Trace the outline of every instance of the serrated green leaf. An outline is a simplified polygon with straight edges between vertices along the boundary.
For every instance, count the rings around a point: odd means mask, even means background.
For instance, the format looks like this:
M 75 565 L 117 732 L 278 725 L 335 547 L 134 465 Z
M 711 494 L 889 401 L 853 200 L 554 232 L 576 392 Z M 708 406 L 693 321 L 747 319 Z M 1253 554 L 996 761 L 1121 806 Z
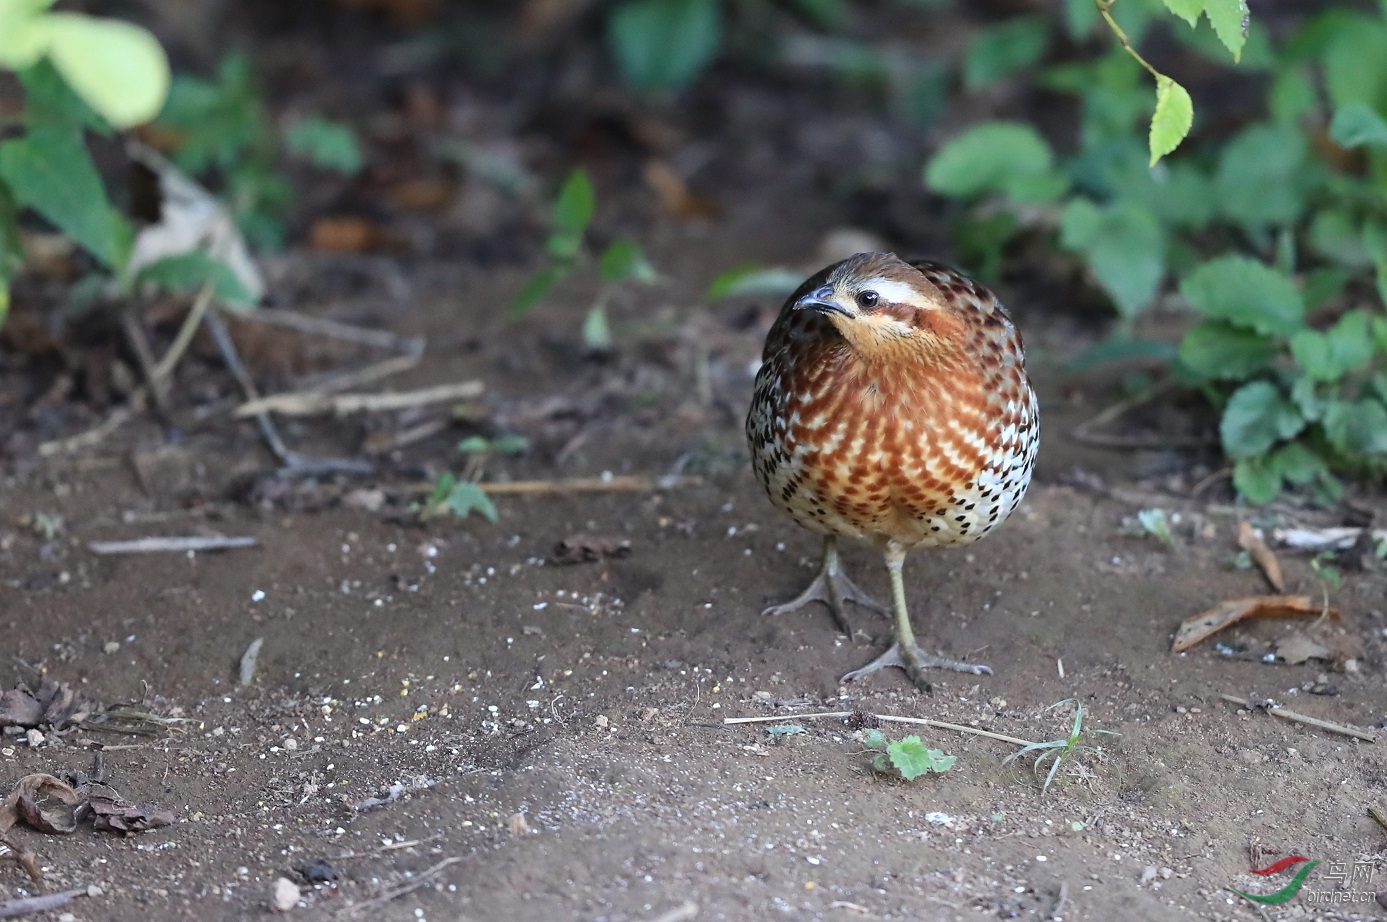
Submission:
M 865 743 L 869 748 L 878 749 L 884 749 L 887 745 L 888 741 L 883 731 L 877 728 L 873 728 L 869 727 L 862 730 Z
M 533 275 L 508 307 L 507 315 L 512 318 L 520 317 L 527 313 L 543 298 L 551 291 L 563 274 L 559 267 L 549 267 Z
M 1083 256 L 1098 282 L 1112 298 L 1121 315 L 1131 317 L 1139 313 L 1153 298 L 1164 275 L 1165 235 L 1162 227 L 1148 209 L 1138 203 L 1122 200 L 1101 209 L 1085 198 L 1074 198 L 1066 208 L 1061 218 L 1061 245 Z
M 1050 24 L 1047 16 L 1018 16 L 982 30 L 975 35 L 968 48 L 964 60 L 964 84 L 970 90 L 976 90 L 1016 72 L 1033 66 L 1044 54 L 1049 41 Z
M 317 166 L 335 171 L 345 176 L 354 176 L 362 170 L 363 160 L 356 134 L 350 126 L 315 115 L 296 120 L 285 133 L 285 145 L 289 152 L 305 159 Z
M 1003 192 L 1023 199 L 1028 187 L 1052 174 L 1054 157 L 1050 146 L 1034 127 L 1026 123 L 996 121 L 976 125 L 945 144 L 928 163 L 925 170 L 925 182 L 928 188 L 941 194 L 973 199 L 989 192 Z
M 40 24 L 46 35 L 48 57 L 76 93 L 116 128 L 125 128 L 149 121 L 160 111 L 168 94 L 170 83 L 170 67 L 162 46 L 148 30 L 125 22 L 73 13 L 51 13 L 41 18 Z
M 164 257 L 141 268 L 135 277 L 135 283 L 152 283 L 170 291 L 196 292 L 206 283 L 211 283 L 214 296 L 220 301 L 250 307 L 256 303 L 256 298 L 244 285 L 231 267 L 200 250 Z
M 798 724 L 782 724 L 769 726 L 766 731 L 773 737 L 784 737 L 788 736 L 806 734 L 807 732 L 806 728 Z
M 1165 6 L 1174 14 L 1184 20 L 1192 27 L 1197 24 L 1200 14 L 1204 11 L 1206 0 L 1164 0 Z
M 1353 401 L 1334 401 L 1327 406 L 1322 423 L 1327 437 L 1334 447 L 1350 455 L 1379 457 L 1387 455 L 1387 408 L 1378 400 L 1371 397 Z
M 1322 333 L 1314 330 L 1301 330 L 1292 336 L 1290 345 L 1293 358 L 1312 380 L 1329 382 L 1339 380 L 1346 374 L 1366 366 L 1373 356 L 1374 344 L 1370 335 L 1368 314 L 1361 310 L 1355 310 L 1343 315 L 1331 329 Z
M 1295 405 L 1285 399 L 1274 385 L 1265 381 L 1254 381 L 1243 385 L 1228 399 L 1220 425 L 1220 436 L 1225 453 L 1234 460 L 1242 460 L 1265 454 L 1276 442 L 1293 437 L 1304 427 L 1305 422 Z
M 1283 446 L 1271 454 L 1267 460 L 1268 471 L 1274 471 L 1286 480 L 1299 485 L 1304 485 L 1331 474 L 1325 460 L 1298 441 Z
M 1302 296 L 1290 278 L 1264 264 L 1243 256 L 1226 256 L 1205 263 L 1186 276 L 1181 285 L 1181 292 L 1191 304 L 1208 318 L 1219 319 L 1266 334 L 1288 336 L 1302 327 L 1304 308 Z
M 608 20 L 608 43 L 623 78 L 628 85 L 641 92 L 673 91 L 691 84 L 711 62 L 721 41 L 721 10 L 719 0 L 629 0 L 615 7 Z
M 881 774 L 888 774 L 888 765 L 886 753 L 879 752 L 873 755 L 870 763 L 873 770 Z
M 452 513 L 461 518 L 466 518 L 473 512 L 477 512 L 493 524 L 498 521 L 498 512 L 492 500 L 480 486 L 469 481 L 455 483 L 447 499 L 447 507 Z
M 711 284 L 706 296 L 710 301 L 730 297 L 765 294 L 787 296 L 795 291 L 803 281 L 803 273 L 796 270 L 780 267 L 759 267 L 755 265 L 744 265 L 726 271 L 717 276 Z
M 1193 117 L 1193 104 L 1188 92 L 1179 84 L 1162 74 L 1157 80 L 1157 104 L 1150 124 L 1149 139 L 1150 158 L 1149 165 L 1154 167 L 1160 159 L 1173 151 L 1189 133 Z
M 19 203 L 34 209 L 110 268 L 120 269 L 129 253 L 130 228 L 111 207 L 99 175 L 76 129 L 44 128 L 32 129 L 25 135 L 0 144 L 0 179 L 7 183 Z
M 599 272 L 606 281 L 618 282 L 630 279 L 650 284 L 658 280 L 658 275 L 645 256 L 639 245 L 631 238 L 620 238 L 609 245 L 599 258 Z
M 1219 39 L 1232 55 L 1235 62 L 1240 60 L 1243 47 L 1247 39 L 1250 20 L 1250 14 L 1246 0 L 1206 0 L 1205 13 Z
M 1387 121 L 1370 106 L 1362 102 L 1352 102 L 1337 111 L 1334 116 L 1329 129 L 1330 137 L 1341 146 L 1351 148 L 1362 146 L 1387 147 Z
M 1279 495 L 1282 485 L 1282 474 L 1265 458 L 1260 457 L 1242 460 L 1234 463 L 1233 482 L 1238 493 L 1250 503 L 1261 505 L 1271 502 Z
M 905 781 L 911 781 L 920 776 L 932 772 L 943 772 L 949 770 L 956 761 L 956 757 L 945 755 L 942 751 L 926 748 L 918 735 L 911 735 L 889 744 L 887 748 L 887 754 L 893 766 Z
M 1277 344 L 1271 337 L 1246 328 L 1236 327 L 1222 321 L 1205 321 L 1190 329 L 1182 340 L 1179 351 L 1180 362 L 1198 378 L 1212 380 L 1242 380 L 1271 364 L 1279 352 Z
M 566 180 L 556 200 L 553 213 L 553 231 L 549 240 L 548 249 L 555 258 L 570 260 L 576 257 L 581 248 L 582 241 L 595 210 L 595 192 L 586 171 L 580 168 L 573 171 Z
M 1305 191 L 1308 180 L 1307 162 L 1308 150 L 1304 134 L 1297 125 L 1266 123 L 1248 128 L 1224 146 L 1215 176 L 1218 205 L 1229 220 L 1252 227 L 1291 223 L 1299 218 L 1306 206 Z

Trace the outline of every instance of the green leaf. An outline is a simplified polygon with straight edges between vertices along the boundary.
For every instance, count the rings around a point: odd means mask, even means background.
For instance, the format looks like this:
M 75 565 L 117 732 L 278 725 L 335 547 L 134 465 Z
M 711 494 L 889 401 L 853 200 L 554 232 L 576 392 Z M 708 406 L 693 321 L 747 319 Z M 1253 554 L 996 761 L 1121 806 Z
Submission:
M 1250 14 L 1246 0 L 1206 0 L 1205 13 L 1223 45 L 1228 48 L 1235 62 L 1240 60 L 1243 47 L 1248 35 Z
M 130 236 L 128 227 L 109 204 L 104 186 L 78 131 L 53 128 L 35 128 L 25 135 L 0 144 L 0 179 L 7 183 L 20 204 L 33 208 L 110 268 L 119 269 L 128 256 Z
M 48 60 L 41 61 L 17 73 L 25 91 L 24 121 L 31 127 L 42 126 L 88 129 L 104 136 L 111 133 L 111 126 L 77 95 Z
M 1167 342 L 1157 340 L 1138 338 L 1114 337 L 1105 340 L 1086 350 L 1064 366 L 1068 374 L 1080 374 L 1109 363 L 1119 363 L 1137 360 L 1155 361 L 1166 365 L 1178 355 L 1178 347 Z
M 149 30 L 122 21 L 95 18 L 77 13 L 52 13 L 39 20 L 47 35 L 48 57 L 78 95 L 115 127 L 125 128 L 148 121 L 158 114 L 168 94 L 170 83 L 170 69 L 166 54 Z
M 1150 125 L 1149 137 L 1150 159 L 1149 165 L 1154 167 L 1160 159 L 1173 151 L 1189 133 L 1193 118 L 1193 104 L 1188 92 L 1179 84 L 1162 74 L 1157 80 L 1157 104 Z
M 862 730 L 865 743 L 869 748 L 878 749 L 884 749 L 888 745 L 888 741 L 883 731 L 877 728 L 869 728 Z
M 1235 463 L 1233 474 L 1233 482 L 1239 494 L 1248 501 L 1257 505 L 1269 503 L 1279 495 L 1282 485 L 1282 474 L 1267 458 L 1258 457 L 1239 461 Z
M 628 85 L 640 92 L 673 91 L 691 84 L 711 62 L 721 41 L 721 17 L 719 0 L 629 0 L 615 8 L 608 19 L 608 43 L 623 78 Z
M 1291 337 L 1291 352 L 1296 361 L 1312 380 L 1330 382 L 1339 380 L 1346 374 L 1366 366 L 1373 356 L 1374 344 L 1370 335 L 1368 314 L 1361 310 L 1355 310 L 1343 315 L 1331 329 L 1323 333 L 1312 330 L 1300 330 Z
M 1305 485 L 1323 477 L 1331 476 L 1326 461 L 1301 442 L 1297 441 L 1286 444 L 1267 457 L 1268 468 L 1277 472 L 1286 480 L 1299 485 Z
M 354 176 L 362 170 L 363 160 L 355 132 L 348 126 L 314 114 L 292 124 L 285 133 L 285 145 L 289 152 L 305 159 L 317 166 L 335 171 L 345 176 Z
M 599 353 L 608 353 L 612 351 L 613 343 L 605 309 L 601 303 L 592 307 L 585 318 L 582 329 L 582 337 L 584 345 L 590 352 Z
M 790 736 L 806 734 L 807 732 L 806 728 L 798 724 L 781 724 L 767 727 L 768 734 L 775 738 L 781 738 Z
M 1218 201 L 1222 211 L 1231 221 L 1254 227 L 1270 224 L 1291 223 L 1298 219 L 1305 207 L 1304 192 L 1307 180 L 1307 146 L 1303 132 L 1295 125 L 1265 123 L 1248 128 L 1224 146 L 1215 176 Z
M 1198 377 L 1204 379 L 1242 380 L 1272 363 L 1279 351 L 1276 342 L 1270 337 L 1252 330 L 1234 326 L 1222 321 L 1204 321 L 1187 332 L 1180 346 L 1179 357 L 1184 366 Z
M 553 215 L 553 230 L 548 242 L 548 251 L 557 259 L 568 261 L 575 259 L 580 251 L 584 235 L 595 211 L 595 193 L 586 172 L 580 168 L 572 172 L 561 189 L 555 204 Z
M 208 282 L 212 284 L 213 293 L 220 301 L 251 307 L 256 303 L 255 296 L 247 290 L 231 267 L 200 250 L 164 257 L 142 268 L 136 275 L 135 283 L 153 283 L 171 291 L 195 292 Z
M 1387 121 L 1370 106 L 1362 102 L 1352 102 L 1337 111 L 1334 116 L 1329 129 L 1330 137 L 1341 146 L 1352 149 L 1361 146 L 1387 147 Z
M 599 258 L 599 269 L 602 277 L 608 281 L 617 282 L 632 279 L 649 284 L 658 280 L 658 275 L 645 256 L 639 245 L 631 238 L 620 238 L 609 245 Z
M 507 314 L 512 319 L 520 317 L 527 313 L 543 298 L 549 293 L 563 275 L 563 269 L 551 266 L 535 274 L 526 284 L 508 307 Z
M 1376 17 L 1357 15 L 1344 18 L 1325 47 L 1322 60 L 1325 86 L 1330 102 L 1336 110 L 1356 102 L 1379 108 L 1387 103 L 1387 69 L 1364 66 L 1365 62 L 1387 60 L 1387 23 Z
M 1230 398 L 1225 408 L 1220 425 L 1220 435 L 1225 453 L 1234 460 L 1242 460 L 1264 454 L 1278 441 L 1293 437 L 1304 427 L 1305 422 L 1295 405 L 1286 400 L 1274 385 L 1265 381 L 1255 381 L 1242 385 Z
M 1318 90 L 1308 70 L 1303 68 L 1286 69 L 1275 75 L 1271 88 L 1268 93 L 1268 108 L 1274 120 L 1280 123 L 1295 123 L 1303 116 L 1315 109 L 1318 103 Z
M 493 502 L 481 487 L 469 481 L 465 481 L 455 484 L 448 498 L 447 506 L 458 517 L 465 518 L 475 511 L 494 524 L 498 521 L 498 512 Z
M 1206 0 L 1164 0 L 1165 6 L 1174 14 L 1184 20 L 1192 27 L 1196 25 L 1200 15 L 1205 10 Z
M 1243 256 L 1225 256 L 1205 263 L 1184 278 L 1180 291 L 1195 308 L 1211 319 L 1219 319 L 1269 335 L 1289 336 L 1302 327 L 1304 307 L 1301 294 L 1289 277 L 1265 265 Z
M 1354 401 L 1335 401 L 1329 404 L 1324 414 L 1323 423 L 1326 436 L 1334 447 L 1350 455 L 1387 456 L 1387 409 L 1382 402 L 1372 398 L 1366 398 Z
M 1026 123 L 997 121 L 978 124 L 946 143 L 926 165 L 925 182 L 928 188 L 940 194 L 973 199 L 989 192 L 1003 192 L 1024 200 L 1035 193 L 1037 180 L 1048 181 L 1053 180 L 1053 154 L 1048 144 L 1035 128 Z
M 706 295 L 708 301 L 729 297 L 764 294 L 786 296 L 798 289 L 803 280 L 803 272 L 781 267 L 760 267 L 754 264 L 749 264 L 730 269 L 718 275 L 711 284 Z
M 1088 36 L 1092 31 L 1098 20 L 1098 11 L 1096 5 L 1090 0 L 1064 0 L 1064 13 L 1066 32 L 1071 39 L 1078 41 Z
M 1049 41 L 1050 28 L 1048 16 L 1017 16 L 997 25 L 986 28 L 976 34 L 969 46 L 964 59 L 964 84 L 970 90 L 975 90 L 1018 71 L 1031 67 L 1043 56 Z
M 1139 313 L 1153 298 L 1164 275 L 1165 236 L 1161 225 L 1148 209 L 1136 203 L 1123 200 L 1101 209 L 1086 198 L 1074 198 L 1067 206 L 1061 218 L 1061 245 L 1074 252 L 1082 254 L 1099 282 L 1112 298 L 1121 315 L 1131 317 Z
M 886 752 L 892 764 L 904 780 L 909 781 L 928 773 L 948 771 L 956 763 L 956 757 L 947 755 L 939 750 L 925 748 L 919 735 L 911 735 L 889 744 Z
M 53 5 L 56 0 L 9 0 L 0 3 L 0 67 L 15 70 L 21 70 L 32 66 L 42 58 L 47 48 L 48 36 L 43 26 L 43 12 Z

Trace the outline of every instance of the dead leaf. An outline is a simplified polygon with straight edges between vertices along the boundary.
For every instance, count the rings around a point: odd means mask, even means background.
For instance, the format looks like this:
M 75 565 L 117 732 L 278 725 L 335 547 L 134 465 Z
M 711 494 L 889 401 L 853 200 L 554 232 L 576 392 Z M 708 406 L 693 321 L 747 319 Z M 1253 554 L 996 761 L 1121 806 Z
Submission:
M 89 717 L 95 705 L 83 698 L 67 684 L 44 679 L 36 692 L 23 683 L 19 683 L 13 690 L 0 694 L 0 727 L 14 726 L 28 729 L 42 725 L 58 731 L 70 724 L 80 723 Z
M 92 795 L 84 805 L 89 812 L 95 829 L 99 831 L 130 832 L 139 832 L 170 825 L 177 819 L 172 810 L 147 804 L 133 804 L 116 797 L 101 795 Z
M 1252 617 L 1318 616 L 1326 614 L 1336 619 L 1340 617 L 1338 610 L 1327 609 L 1307 596 L 1268 595 L 1225 600 L 1210 610 L 1185 619 L 1178 628 L 1171 651 L 1178 653 L 1189 649 L 1215 633 L 1241 620 Z
M 334 252 L 364 252 L 379 248 L 384 236 L 379 226 L 364 217 L 349 215 L 320 217 L 312 223 L 309 235 L 309 244 L 314 250 Z
M 711 199 L 691 193 L 682 177 L 665 160 L 651 159 L 645 162 L 643 173 L 645 181 L 655 194 L 664 210 L 672 217 L 689 220 L 709 220 L 717 217 L 720 212 L 719 206 Z
M 1331 651 L 1302 632 L 1296 632 L 1277 644 L 1276 656 L 1289 664 L 1300 664 L 1311 658 L 1327 661 L 1332 658 Z
M 0 694 L 0 728 L 11 726 L 29 728 L 37 726 L 43 716 L 44 708 L 27 687 L 21 684 L 16 689 Z
M 584 535 L 574 535 L 558 543 L 550 559 L 553 564 L 568 565 L 597 561 L 602 559 L 627 557 L 631 552 L 631 544 L 629 540 L 607 537 Z
M 49 774 L 37 773 L 21 777 L 9 795 L 0 805 L 0 836 L 19 822 L 46 833 L 71 833 L 76 827 L 73 811 L 80 801 L 79 795 L 68 784 Z
M 1256 530 L 1245 520 L 1239 520 L 1238 529 L 1238 546 L 1248 553 L 1250 557 L 1263 573 L 1271 587 L 1280 592 L 1284 592 L 1285 587 L 1282 571 L 1277 557 L 1264 542 Z

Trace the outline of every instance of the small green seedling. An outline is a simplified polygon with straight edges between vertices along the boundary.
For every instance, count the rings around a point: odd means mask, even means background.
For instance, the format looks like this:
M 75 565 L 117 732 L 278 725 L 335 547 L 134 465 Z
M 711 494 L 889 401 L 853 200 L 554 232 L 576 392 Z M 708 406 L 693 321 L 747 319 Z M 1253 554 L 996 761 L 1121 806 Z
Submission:
M 460 453 L 471 455 L 492 455 L 515 456 L 524 454 L 531 447 L 528 438 L 520 434 L 508 433 L 492 438 L 476 435 L 468 437 L 459 442 L 457 449 Z
M 1149 508 L 1138 511 L 1135 524 L 1127 524 L 1119 530 L 1121 534 L 1139 537 L 1151 536 L 1155 538 L 1169 548 L 1174 549 L 1175 543 L 1170 527 L 1171 523 L 1164 510 L 1157 508 Z
M 871 763 L 872 770 L 882 774 L 895 774 L 907 782 L 926 774 L 947 772 L 956 762 L 956 756 L 947 755 L 940 750 L 926 748 L 918 734 L 892 741 L 879 729 L 869 728 L 864 731 L 866 746 L 875 751 Z
M 780 725 L 773 725 L 767 728 L 768 734 L 777 742 L 782 742 L 790 737 L 808 733 L 802 725 L 794 724 L 782 724 Z
M 1072 727 L 1067 738 L 1029 744 L 1005 759 L 1003 764 L 1007 764 L 1029 753 L 1036 753 L 1034 771 L 1038 774 L 1044 761 L 1051 760 L 1051 765 L 1042 789 L 1042 795 L 1046 794 L 1050 785 L 1054 780 L 1061 765 L 1077 753 L 1084 750 L 1090 751 L 1101 757 L 1102 751 L 1100 747 L 1081 743 L 1085 738 L 1093 734 L 1119 735 L 1107 730 L 1087 730 L 1083 728 L 1084 712 L 1081 703 L 1073 699 L 1065 699 L 1050 706 L 1045 710 L 1054 710 L 1073 701 L 1076 711 Z
M 450 514 L 460 518 L 467 518 L 472 512 L 476 512 L 492 523 L 498 522 L 498 514 L 494 503 L 477 483 L 467 480 L 457 480 L 451 472 L 444 472 L 440 476 L 432 493 L 417 510 L 420 520 L 427 521 Z

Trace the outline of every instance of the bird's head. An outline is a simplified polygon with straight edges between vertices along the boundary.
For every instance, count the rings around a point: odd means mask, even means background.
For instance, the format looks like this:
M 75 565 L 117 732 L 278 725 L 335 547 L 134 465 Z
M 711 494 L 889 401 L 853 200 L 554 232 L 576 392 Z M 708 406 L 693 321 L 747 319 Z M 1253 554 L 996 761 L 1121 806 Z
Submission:
M 890 253 L 860 253 L 839 263 L 820 276 L 822 283 L 800 293 L 792 302 L 793 309 L 817 312 L 829 320 L 861 359 L 868 361 L 943 361 L 965 347 L 967 332 L 966 316 L 958 310 L 958 292 L 943 288 L 924 272 Z

